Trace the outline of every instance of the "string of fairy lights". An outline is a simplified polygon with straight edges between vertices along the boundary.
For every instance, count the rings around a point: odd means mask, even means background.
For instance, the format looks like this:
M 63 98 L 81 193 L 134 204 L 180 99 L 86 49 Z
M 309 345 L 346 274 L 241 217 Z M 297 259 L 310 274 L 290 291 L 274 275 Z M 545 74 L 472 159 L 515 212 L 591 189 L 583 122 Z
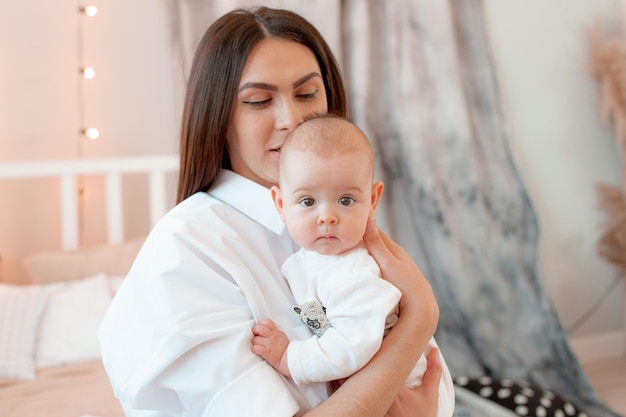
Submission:
M 98 12 L 96 5 L 83 5 L 81 0 L 79 0 L 78 10 L 81 15 L 78 20 L 77 48 L 79 71 L 80 76 L 78 82 L 78 122 L 80 127 L 79 132 L 81 136 L 78 142 L 78 155 L 82 157 L 82 138 L 86 138 L 94 140 L 98 138 L 100 133 L 97 127 L 89 126 L 85 120 L 84 97 L 84 82 L 91 80 L 95 77 L 96 73 L 95 69 L 84 62 L 84 43 L 83 18 L 94 18 Z
M 85 62 L 84 46 L 84 25 L 86 21 L 95 18 L 98 12 L 97 6 L 90 4 L 84 4 L 84 0 L 77 0 L 77 9 L 79 14 L 77 21 L 77 63 L 78 67 L 77 88 L 77 106 L 78 136 L 76 153 L 78 158 L 84 157 L 83 150 L 85 143 L 85 139 L 95 140 L 99 138 L 100 133 L 97 127 L 91 125 L 87 122 L 85 112 L 85 83 L 91 82 L 97 74 L 94 67 Z M 85 224 L 85 199 L 87 196 L 87 192 L 85 184 L 85 178 L 82 176 L 77 179 L 78 205 L 78 216 L 80 239 L 84 240 Z

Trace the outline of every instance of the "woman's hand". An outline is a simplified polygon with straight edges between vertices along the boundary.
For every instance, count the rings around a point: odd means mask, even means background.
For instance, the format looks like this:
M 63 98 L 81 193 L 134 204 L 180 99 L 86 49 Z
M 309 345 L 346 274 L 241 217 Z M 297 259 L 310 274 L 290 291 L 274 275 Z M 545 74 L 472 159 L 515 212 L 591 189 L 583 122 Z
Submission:
M 430 285 L 420 270 L 403 248 L 396 243 L 377 227 L 375 219 L 370 218 L 363 238 L 367 248 L 380 267 L 383 278 L 397 287 L 403 293 L 400 302 L 400 311 L 409 305 L 416 311 L 416 317 L 429 323 L 434 334 L 439 317 L 439 310 Z
M 416 388 L 402 387 L 391 406 L 384 417 L 436 417 L 438 413 L 439 390 L 442 373 L 442 368 L 439 358 L 439 349 L 431 349 L 427 357 L 427 368 L 422 378 L 422 384 Z M 335 391 L 348 379 L 344 379 L 331 382 L 331 392 Z
M 340 384 L 335 384 L 336 391 L 325 401 L 312 410 L 304 414 L 308 417 L 318 416 L 329 417 L 380 417 L 387 413 L 387 417 L 400 417 L 417 414 L 426 417 L 436 416 L 438 405 L 438 392 L 441 375 L 441 366 L 432 353 L 428 358 L 429 369 L 424 376 L 422 385 L 414 389 L 405 388 L 404 383 L 411 370 L 426 347 L 436 328 L 439 315 L 439 310 L 430 285 L 407 253 L 378 228 L 374 220 L 370 219 L 364 238 L 367 248 L 380 266 L 383 277 L 400 289 L 402 295 L 399 305 L 400 311 L 398 321 L 383 340 L 381 347 L 368 364 Z
M 438 349 L 432 349 L 427 356 L 427 368 L 423 376 L 422 385 L 415 388 L 411 388 L 405 387 L 401 389 L 392 405 L 384 417 L 435 417 L 438 413 L 439 387 L 442 374 L 442 368 L 439 359 Z

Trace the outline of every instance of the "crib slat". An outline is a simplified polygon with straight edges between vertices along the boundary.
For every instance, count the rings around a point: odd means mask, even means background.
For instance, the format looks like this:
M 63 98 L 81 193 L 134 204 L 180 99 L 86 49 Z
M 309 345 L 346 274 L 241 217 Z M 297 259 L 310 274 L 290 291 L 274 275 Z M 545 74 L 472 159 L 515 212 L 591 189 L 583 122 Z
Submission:
M 0 180 L 58 177 L 59 182 L 61 241 L 62 249 L 67 250 L 78 249 L 81 245 L 80 239 L 81 223 L 77 183 L 78 179 L 88 175 L 105 177 L 106 218 L 108 243 L 120 243 L 124 241 L 124 218 L 122 184 L 123 174 L 147 174 L 149 178 L 149 187 L 150 221 L 153 226 L 165 213 L 167 205 L 166 174 L 178 171 L 178 154 L 165 155 L 73 160 L 7 162 L 0 161 Z
M 123 218 L 122 195 L 121 174 L 118 172 L 113 172 L 106 175 L 106 200 L 107 214 L 107 231 L 108 243 L 113 244 L 121 243 L 123 240 L 124 231 Z
M 150 225 L 154 226 L 161 217 L 165 214 L 166 200 L 165 192 L 166 188 L 165 183 L 165 171 L 152 171 L 149 176 L 150 213 Z
M 68 174 L 60 176 L 61 217 L 62 249 L 69 250 L 77 249 L 79 245 L 79 226 L 78 207 L 76 189 L 76 176 Z

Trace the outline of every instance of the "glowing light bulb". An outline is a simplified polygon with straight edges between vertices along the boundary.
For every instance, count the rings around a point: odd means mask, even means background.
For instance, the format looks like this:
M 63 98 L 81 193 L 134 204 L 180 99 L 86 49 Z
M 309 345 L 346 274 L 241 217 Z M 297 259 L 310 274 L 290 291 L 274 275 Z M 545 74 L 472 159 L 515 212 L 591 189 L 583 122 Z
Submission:
M 95 70 L 91 67 L 87 66 L 82 68 L 81 71 L 85 79 L 93 79 L 95 75 Z
M 96 15 L 97 13 L 97 7 L 92 5 L 88 6 L 85 6 L 80 8 L 80 11 L 84 13 L 86 15 L 90 17 L 92 17 Z
M 83 129 L 82 132 L 84 135 L 90 139 L 95 140 L 99 137 L 99 132 L 97 128 L 91 127 L 89 128 Z

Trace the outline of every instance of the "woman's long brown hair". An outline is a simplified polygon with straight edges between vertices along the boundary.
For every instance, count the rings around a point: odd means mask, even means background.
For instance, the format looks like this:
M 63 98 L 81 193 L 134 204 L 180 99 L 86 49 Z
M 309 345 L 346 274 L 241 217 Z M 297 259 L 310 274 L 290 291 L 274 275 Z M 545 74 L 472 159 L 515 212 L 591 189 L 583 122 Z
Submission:
M 324 81 L 328 103 L 328 112 L 341 116 L 346 116 L 346 96 L 340 70 L 331 50 L 317 29 L 304 18 L 291 11 L 260 7 L 248 10 L 237 9 L 221 17 L 210 26 L 200 41 L 194 57 L 188 80 L 181 127 L 180 154 L 180 169 L 177 196 L 177 204 L 198 191 L 208 191 L 213 185 L 221 168 L 230 168 L 230 160 L 226 144 L 227 131 L 231 120 L 238 86 L 245 63 L 251 51 L 258 42 L 267 38 L 281 38 L 297 42 L 309 48 L 316 56 Z

